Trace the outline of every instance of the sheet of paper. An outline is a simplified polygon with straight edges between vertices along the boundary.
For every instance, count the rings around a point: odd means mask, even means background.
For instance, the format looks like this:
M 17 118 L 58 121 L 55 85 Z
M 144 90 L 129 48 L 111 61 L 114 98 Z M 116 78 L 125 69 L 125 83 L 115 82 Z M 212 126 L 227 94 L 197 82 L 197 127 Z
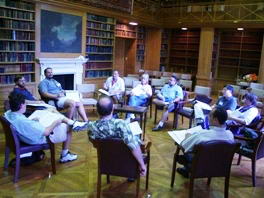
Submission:
M 31 119 L 38 118 L 40 123 L 45 127 L 50 126 L 55 120 L 62 119 L 64 116 L 62 114 L 58 113 L 54 113 L 47 110 L 38 110 L 36 111 L 35 111 L 27 118 Z
M 138 135 L 142 134 L 142 128 L 141 130 L 140 126 L 138 122 L 132 122 L 128 124 L 133 134 L 134 135 Z
M 106 96 L 111 96 L 111 94 L 107 91 L 103 89 L 101 89 L 97 90 L 103 94 L 108 95 Z
M 27 106 L 41 107 L 52 108 L 54 108 L 54 106 L 44 103 L 39 104 L 35 104 L 31 103 L 33 104 L 27 104 Z

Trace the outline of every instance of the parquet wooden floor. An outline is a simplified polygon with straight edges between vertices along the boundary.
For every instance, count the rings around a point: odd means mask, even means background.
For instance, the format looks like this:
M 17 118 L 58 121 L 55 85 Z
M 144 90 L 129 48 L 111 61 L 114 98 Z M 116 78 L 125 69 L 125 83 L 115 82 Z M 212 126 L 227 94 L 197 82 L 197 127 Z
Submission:
M 0 197 L 10 198 L 11 197 L 66 197 L 96 197 L 97 171 L 97 158 L 96 151 L 88 141 L 87 134 L 85 131 L 74 134 L 70 150 L 78 155 L 78 160 L 70 163 L 64 164 L 57 163 L 57 175 L 51 175 L 50 171 L 49 154 L 47 151 L 45 160 L 27 167 L 22 167 L 18 184 L 12 184 L 13 173 L 13 169 L 9 167 L 8 171 L 3 171 L 4 151 L 4 138 L 3 133 L 0 133 Z M 173 142 L 166 132 L 171 129 L 172 123 L 170 122 L 162 132 L 152 132 L 153 122 L 153 118 L 147 120 L 147 137 L 153 144 L 151 151 L 150 180 L 148 193 L 144 191 L 145 178 L 141 178 L 141 192 L 140 197 L 167 198 L 174 197 L 183 198 L 188 197 L 188 192 L 189 180 L 182 177 L 177 173 L 175 183 L 173 190 L 170 187 L 170 180 L 173 155 L 175 151 L 175 146 Z M 251 162 L 247 159 L 243 158 L 240 166 L 234 165 L 232 166 L 230 183 L 229 198 L 259 198 L 264 196 L 264 160 L 257 161 L 257 187 L 253 188 L 251 181 Z M 126 198 L 135 197 L 135 183 L 128 183 L 125 178 L 111 177 L 111 183 L 107 185 L 105 177 L 103 177 L 102 190 L 102 197 L 117 198 L 115 197 Z M 196 180 L 194 197 L 201 198 L 217 198 L 224 197 L 224 179 L 220 178 L 213 178 L 209 189 L 206 185 L 206 180 Z M 56 159 L 59 160 L 60 149 L 60 145 L 56 145 Z M 233 163 L 236 163 L 236 155 Z M 95 115 L 92 120 L 96 119 Z M 186 119 L 185 123 L 188 123 Z M 184 126 L 179 127 L 184 128 Z

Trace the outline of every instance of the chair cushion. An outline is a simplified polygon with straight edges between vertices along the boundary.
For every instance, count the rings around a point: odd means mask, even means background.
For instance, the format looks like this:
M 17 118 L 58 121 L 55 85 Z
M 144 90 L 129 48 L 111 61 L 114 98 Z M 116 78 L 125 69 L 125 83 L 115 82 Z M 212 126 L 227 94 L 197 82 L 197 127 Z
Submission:
M 84 105 L 96 105 L 97 104 L 97 100 L 93 98 L 84 98 L 81 100 Z

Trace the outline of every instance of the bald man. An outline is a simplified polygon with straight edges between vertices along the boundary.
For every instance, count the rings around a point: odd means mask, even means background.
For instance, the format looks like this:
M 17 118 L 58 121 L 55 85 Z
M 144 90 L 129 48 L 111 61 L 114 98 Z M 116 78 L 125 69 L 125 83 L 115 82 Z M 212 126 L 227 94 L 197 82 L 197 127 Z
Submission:
M 88 124 L 88 136 L 92 139 L 110 139 L 117 138 L 122 139 L 124 143 L 128 146 L 131 151 L 133 156 L 135 157 L 139 164 L 141 177 L 146 175 L 146 167 L 143 160 L 140 145 L 141 145 L 141 141 L 138 136 L 134 136 L 131 131 L 128 125 L 124 120 L 118 119 L 113 118 L 113 102 L 111 98 L 107 96 L 103 96 L 98 100 L 97 105 L 97 111 L 100 117 L 100 119 L 96 121 L 90 121 Z

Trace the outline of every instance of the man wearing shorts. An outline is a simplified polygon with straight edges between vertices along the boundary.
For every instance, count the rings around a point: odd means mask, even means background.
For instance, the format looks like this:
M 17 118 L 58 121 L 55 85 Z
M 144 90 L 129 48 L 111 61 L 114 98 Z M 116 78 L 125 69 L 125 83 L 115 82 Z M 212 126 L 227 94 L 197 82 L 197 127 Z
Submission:
M 58 119 L 52 122 L 49 126 L 45 127 L 39 122 L 37 118 L 29 119 L 24 114 L 26 110 L 25 98 L 22 94 L 14 92 L 10 92 L 9 98 L 10 110 L 5 112 L 4 116 L 15 128 L 17 130 L 19 139 L 23 142 L 31 145 L 47 143 L 47 137 L 54 143 L 58 143 L 63 142 L 60 160 L 61 163 L 64 163 L 75 160 L 77 159 L 77 155 L 70 153 L 68 149 L 71 141 L 72 133 L 69 129 L 69 125 L 71 125 L 72 120 L 70 120 L 64 116 L 58 117 Z
M 71 119 L 72 119 L 74 114 L 75 110 L 76 109 L 83 120 L 83 121 L 87 122 L 88 121 L 83 104 L 80 102 L 75 101 L 66 97 L 65 92 L 62 88 L 60 83 L 54 79 L 53 80 L 53 75 L 52 68 L 45 68 L 44 73 L 46 78 L 40 82 L 39 86 L 38 86 L 41 96 L 45 98 L 50 100 L 49 103 L 50 104 L 55 101 L 55 105 L 59 108 L 67 109 L 67 117 Z

